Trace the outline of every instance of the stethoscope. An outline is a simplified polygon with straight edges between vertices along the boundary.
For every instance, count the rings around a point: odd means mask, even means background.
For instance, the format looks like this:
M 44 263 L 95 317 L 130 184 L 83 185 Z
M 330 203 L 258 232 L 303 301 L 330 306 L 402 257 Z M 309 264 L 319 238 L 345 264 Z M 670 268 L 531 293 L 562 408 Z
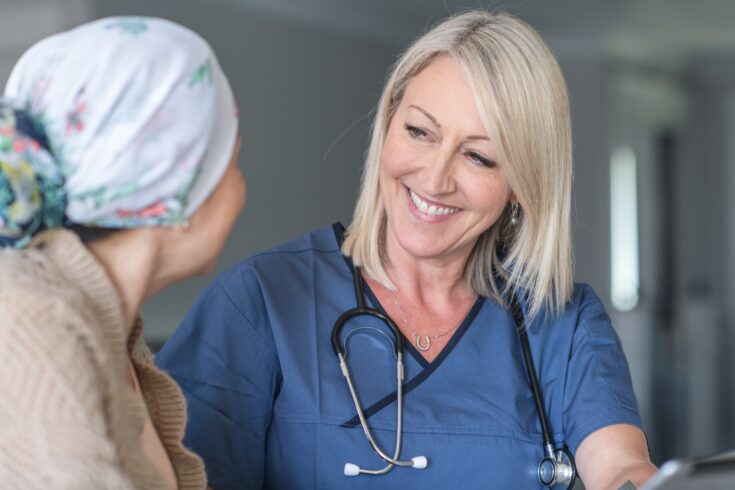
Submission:
M 357 306 L 343 313 L 336 321 L 332 331 L 332 344 L 339 361 L 341 371 L 346 380 L 359 420 L 366 437 L 372 448 L 388 465 L 378 470 L 364 469 L 353 463 L 345 463 L 344 474 L 348 476 L 356 476 L 360 474 L 379 475 L 387 473 L 396 466 L 424 469 L 428 464 L 428 459 L 424 456 L 416 456 L 407 461 L 399 459 L 401 450 L 404 366 L 403 362 L 404 338 L 396 325 L 386 314 L 365 305 L 363 286 L 359 267 L 353 267 L 353 277 Z M 341 331 L 348 321 L 358 316 L 367 316 L 379 319 L 389 327 L 394 338 L 394 354 L 396 358 L 397 406 L 397 421 L 395 449 L 392 457 L 383 451 L 375 440 L 365 417 L 355 389 L 346 359 L 346 347 L 340 339 Z M 551 434 L 546 416 L 541 392 L 539 388 L 523 315 L 516 296 L 512 294 L 511 305 L 522 346 L 527 371 L 542 431 L 545 455 L 538 465 L 537 472 L 540 483 L 547 488 L 558 485 L 570 490 L 576 479 L 576 466 L 573 457 L 566 447 L 557 448 Z

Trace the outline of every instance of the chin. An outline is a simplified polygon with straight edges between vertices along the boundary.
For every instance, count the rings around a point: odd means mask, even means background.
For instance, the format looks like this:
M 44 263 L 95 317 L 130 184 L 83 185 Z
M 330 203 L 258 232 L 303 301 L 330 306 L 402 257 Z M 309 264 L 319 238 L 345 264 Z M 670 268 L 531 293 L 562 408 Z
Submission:
M 203 276 L 211 274 L 214 270 L 216 266 L 216 258 L 212 258 L 205 261 L 199 260 L 192 261 L 189 265 L 186 273 L 186 277 Z
M 398 237 L 398 242 L 401 248 L 409 254 L 417 258 L 430 258 L 440 255 L 444 252 L 446 252 L 449 247 L 443 244 L 438 244 L 434 237 L 423 237 L 411 236 L 410 234 L 406 234 L 402 237 Z
M 216 265 L 216 261 L 209 261 L 208 263 L 201 267 L 197 275 L 207 275 L 211 274 L 214 270 Z
M 431 247 L 418 246 L 412 245 L 402 246 L 404 252 L 415 259 L 430 259 L 437 258 L 443 255 L 444 250 L 439 250 L 435 248 Z

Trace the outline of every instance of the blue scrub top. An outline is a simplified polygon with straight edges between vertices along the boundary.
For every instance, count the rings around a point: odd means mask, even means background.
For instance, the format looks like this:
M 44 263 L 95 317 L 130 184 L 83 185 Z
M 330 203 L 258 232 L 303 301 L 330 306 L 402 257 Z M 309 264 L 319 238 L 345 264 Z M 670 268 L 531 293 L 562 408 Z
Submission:
M 402 459 L 424 454 L 430 462 L 426 469 L 396 468 L 383 476 L 343 476 L 346 461 L 373 470 L 384 466 L 365 438 L 331 343 L 332 326 L 341 314 L 356 305 L 351 267 L 340 251 L 342 228 L 336 225 L 303 236 L 291 242 L 246 259 L 214 280 L 158 355 L 156 362 L 179 382 L 187 399 L 189 422 L 184 443 L 204 459 L 209 480 L 213 489 L 354 489 L 541 488 L 536 471 L 543 454 L 541 431 L 513 315 L 490 298 L 479 298 L 440 355 L 430 364 L 406 341 Z M 566 444 L 574 454 L 582 440 L 597 429 L 620 422 L 642 427 L 622 347 L 601 302 L 589 286 L 575 285 L 573 298 L 559 318 L 541 313 L 529 327 L 529 338 L 550 425 L 557 445 Z M 395 359 L 387 329 L 373 318 L 360 317 L 344 328 L 347 358 L 365 414 L 381 447 L 392 456 L 396 430 Z M 366 287 L 367 304 L 382 310 L 373 293 Z

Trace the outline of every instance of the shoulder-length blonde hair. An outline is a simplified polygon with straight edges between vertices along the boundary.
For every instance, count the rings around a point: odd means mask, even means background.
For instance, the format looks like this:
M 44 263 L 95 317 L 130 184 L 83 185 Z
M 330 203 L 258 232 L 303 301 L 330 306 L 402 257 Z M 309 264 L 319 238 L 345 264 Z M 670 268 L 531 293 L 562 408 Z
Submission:
M 389 288 L 394 289 L 385 268 L 387 261 L 385 249 L 386 212 L 379 185 L 380 158 L 389 123 L 401 101 L 410 80 L 441 54 L 450 56 L 462 69 L 474 93 L 478 109 L 488 134 L 498 153 L 498 160 L 510 187 L 522 210 L 520 223 L 512 225 L 510 204 L 498 220 L 480 236 L 466 265 L 465 274 L 470 286 L 480 295 L 497 298 L 502 304 L 510 291 L 519 291 L 527 302 L 528 315 L 532 319 L 544 306 L 557 315 L 571 297 L 573 285 L 570 221 L 572 167 L 571 127 L 566 86 L 557 61 L 544 41 L 528 24 L 508 14 L 494 14 L 484 11 L 470 11 L 449 18 L 416 40 L 405 52 L 393 67 L 379 102 L 363 173 L 360 195 L 341 250 L 374 279 Z

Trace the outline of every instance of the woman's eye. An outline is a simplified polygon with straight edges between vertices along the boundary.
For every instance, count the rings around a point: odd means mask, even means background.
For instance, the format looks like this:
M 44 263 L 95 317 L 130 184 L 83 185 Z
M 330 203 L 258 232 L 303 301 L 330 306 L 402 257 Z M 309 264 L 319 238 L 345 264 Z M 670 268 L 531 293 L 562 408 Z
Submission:
M 427 131 L 417 127 L 407 124 L 404 125 L 405 130 L 409 133 L 412 138 L 417 139 L 422 139 L 427 137 L 428 135 Z
M 472 151 L 467 151 L 466 155 L 472 162 L 478 165 L 489 168 L 493 168 L 497 165 L 495 161 L 491 160 L 476 152 Z

